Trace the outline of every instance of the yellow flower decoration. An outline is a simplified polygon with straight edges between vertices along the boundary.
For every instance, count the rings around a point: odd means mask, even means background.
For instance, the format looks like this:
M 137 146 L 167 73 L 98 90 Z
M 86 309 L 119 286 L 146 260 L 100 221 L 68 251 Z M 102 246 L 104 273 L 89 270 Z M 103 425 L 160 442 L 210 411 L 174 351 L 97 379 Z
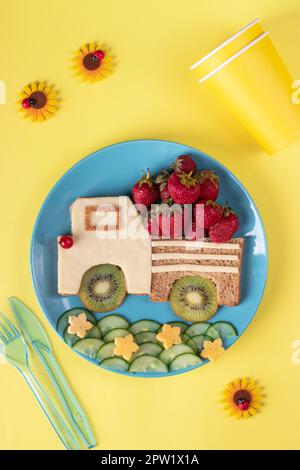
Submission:
M 255 382 L 246 378 L 237 379 L 228 384 L 222 393 L 223 396 L 221 401 L 224 405 L 223 409 L 231 416 L 238 419 L 245 418 L 249 418 L 257 414 L 262 405 L 263 396 L 261 388 L 257 387 Z
M 87 331 L 91 329 L 93 326 L 93 324 L 87 320 L 86 314 L 84 312 L 76 316 L 70 316 L 68 320 L 69 325 L 68 329 L 68 333 L 73 334 L 77 336 L 82 339 L 86 336 Z
M 95 42 L 93 43 L 83 45 L 75 54 L 73 60 L 73 68 L 76 75 L 84 81 L 92 82 L 100 81 L 106 78 L 112 72 L 113 66 L 113 59 L 108 48 L 101 44 Z
M 114 350 L 114 354 L 118 356 L 122 356 L 125 360 L 129 361 L 131 358 L 133 353 L 139 350 L 139 346 L 135 343 L 134 342 L 132 334 L 129 334 L 124 337 L 116 337 L 114 341 L 116 346 Z
M 20 98 L 18 104 L 19 111 L 22 112 L 24 117 L 31 120 L 33 122 L 42 122 L 54 116 L 58 108 L 58 98 L 57 93 L 52 85 L 51 87 L 44 82 L 35 81 L 24 87 L 24 88 L 20 94 Z
M 211 361 L 216 361 L 220 355 L 221 356 L 225 351 L 225 350 L 222 346 L 222 342 L 221 338 L 218 338 L 213 341 L 211 341 L 205 340 L 203 346 L 204 344 L 204 348 L 201 352 L 201 356 L 206 359 L 208 359 Z
M 161 331 L 156 335 L 156 339 L 161 342 L 163 343 L 164 347 L 166 350 L 173 346 L 173 345 L 182 343 L 182 340 L 180 336 L 180 331 L 181 333 L 180 327 L 173 327 L 167 324 L 164 324 Z

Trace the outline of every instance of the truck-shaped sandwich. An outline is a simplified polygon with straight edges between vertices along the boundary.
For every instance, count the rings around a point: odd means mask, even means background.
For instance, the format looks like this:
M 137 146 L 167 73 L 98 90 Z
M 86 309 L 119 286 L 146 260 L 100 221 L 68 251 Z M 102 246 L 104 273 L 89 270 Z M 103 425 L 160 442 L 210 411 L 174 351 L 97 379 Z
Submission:
M 117 266 L 124 275 L 127 293 L 137 295 L 149 295 L 151 301 L 157 302 L 168 301 L 170 292 L 175 281 L 184 276 L 200 276 L 210 279 L 217 286 L 217 299 L 219 305 L 237 305 L 240 300 L 241 269 L 244 238 L 235 238 L 226 243 L 214 243 L 207 239 L 193 240 L 153 239 L 145 226 L 141 215 L 128 196 L 114 196 L 110 197 L 84 197 L 76 199 L 71 207 L 71 225 L 73 244 L 69 249 L 62 248 L 59 236 L 57 240 L 58 254 L 58 293 L 62 295 L 78 295 L 83 277 L 91 267 L 107 264 Z

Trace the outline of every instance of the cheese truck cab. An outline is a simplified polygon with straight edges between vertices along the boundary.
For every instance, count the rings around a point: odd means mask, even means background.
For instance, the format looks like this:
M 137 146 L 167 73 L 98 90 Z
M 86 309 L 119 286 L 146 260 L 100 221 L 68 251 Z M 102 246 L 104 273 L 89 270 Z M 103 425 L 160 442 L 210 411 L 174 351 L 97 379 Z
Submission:
M 78 295 L 82 278 L 85 272 L 93 266 L 107 263 L 116 265 L 123 271 L 126 282 L 126 289 L 129 294 L 149 294 L 151 289 L 151 238 L 143 223 L 140 213 L 136 209 L 128 196 L 118 196 L 114 197 L 105 197 L 79 198 L 71 205 L 71 220 L 72 234 L 74 243 L 71 248 L 65 249 L 60 246 L 58 237 L 58 293 L 64 295 Z

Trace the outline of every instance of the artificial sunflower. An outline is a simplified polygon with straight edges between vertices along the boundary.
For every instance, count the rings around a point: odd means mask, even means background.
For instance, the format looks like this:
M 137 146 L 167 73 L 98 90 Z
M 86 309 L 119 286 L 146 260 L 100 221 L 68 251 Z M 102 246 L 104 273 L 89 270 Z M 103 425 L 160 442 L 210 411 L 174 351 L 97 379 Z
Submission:
M 30 119 L 34 122 L 42 122 L 54 116 L 58 108 L 58 100 L 57 93 L 52 85 L 51 87 L 44 82 L 35 81 L 24 87 L 24 88 L 20 94 L 20 98 L 18 103 L 19 109 L 23 114 L 24 117 Z
M 237 379 L 228 384 L 223 391 L 223 397 L 221 401 L 224 405 L 224 410 L 229 413 L 229 415 L 238 419 L 245 418 L 249 418 L 253 416 L 258 412 L 262 405 L 262 393 L 261 388 L 257 387 L 255 382 L 246 378 Z
M 95 42 L 93 43 L 85 44 L 78 50 L 77 50 L 73 59 L 73 68 L 75 72 L 76 76 L 80 77 L 84 81 L 94 82 L 103 80 L 112 72 L 113 66 L 113 58 L 110 54 L 109 49 L 102 45 Z

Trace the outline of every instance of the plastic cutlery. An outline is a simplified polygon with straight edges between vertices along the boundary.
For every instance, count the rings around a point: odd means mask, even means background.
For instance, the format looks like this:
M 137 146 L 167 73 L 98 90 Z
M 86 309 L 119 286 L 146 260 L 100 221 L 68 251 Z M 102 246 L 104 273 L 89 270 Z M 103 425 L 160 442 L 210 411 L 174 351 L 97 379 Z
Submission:
M 9 297 L 8 302 L 27 340 L 32 346 L 38 355 L 53 383 L 61 399 L 67 413 L 74 427 L 84 443 L 89 448 L 93 448 L 96 444 L 87 419 L 77 400 L 71 390 L 56 360 L 48 337 L 44 329 L 32 311 L 20 300 L 15 297 Z
M 70 450 L 79 450 L 80 446 L 65 422 L 58 412 L 51 400 L 46 393 L 43 388 L 34 375 L 30 368 L 28 357 L 28 349 L 23 337 L 19 331 L 14 326 L 1 312 L 0 314 L 0 341 L 1 345 L 0 354 L 2 354 L 10 364 L 17 368 L 21 373 L 30 387 L 43 410 L 57 434 L 66 448 Z

